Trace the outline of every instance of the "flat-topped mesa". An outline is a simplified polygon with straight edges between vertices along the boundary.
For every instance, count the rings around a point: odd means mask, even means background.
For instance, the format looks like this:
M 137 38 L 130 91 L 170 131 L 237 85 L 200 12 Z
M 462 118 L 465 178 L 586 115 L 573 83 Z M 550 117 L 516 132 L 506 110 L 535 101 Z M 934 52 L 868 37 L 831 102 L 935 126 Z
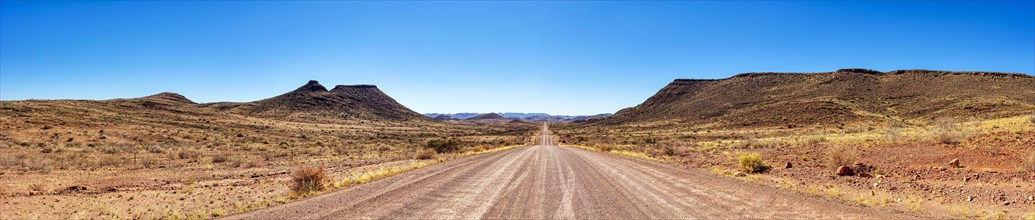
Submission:
M 884 73 L 876 70 L 875 70 L 860 68 L 847 68 L 843 69 L 839 69 L 834 72 L 839 73 L 860 73 L 864 74 L 879 75 Z
M 369 91 L 375 91 L 380 92 L 380 90 L 374 85 L 368 85 L 362 84 L 360 85 L 338 85 L 331 89 L 330 92 L 335 93 L 348 93 L 352 92 Z
M 750 72 L 746 73 L 743 73 L 737 74 L 729 78 L 747 78 L 752 77 L 773 76 L 794 75 L 801 75 L 814 74 L 816 73 L 794 72 Z
M 669 84 L 672 85 L 683 85 L 699 83 L 704 82 L 712 82 L 720 80 L 718 79 L 675 79 L 674 81 Z
M 676 79 L 640 104 L 617 112 L 613 116 L 592 122 L 605 124 L 622 123 L 648 123 L 671 120 L 719 127 L 768 126 L 777 127 L 858 123 L 880 123 L 892 118 L 915 120 L 925 120 L 943 117 L 1003 117 L 1030 114 L 1035 106 L 1035 76 L 1011 73 L 968 71 L 899 70 L 884 72 L 860 68 L 847 68 L 825 72 L 761 72 L 745 73 L 722 79 Z
M 1002 72 L 973 71 L 947 71 L 937 70 L 915 69 L 911 69 L 907 70 L 896 70 L 887 72 L 887 74 L 894 75 L 908 74 L 919 75 L 967 75 L 986 76 L 1009 77 L 1025 77 L 1030 78 L 1035 76 L 1028 75 L 1020 73 Z
M 298 92 L 324 92 L 328 91 L 325 87 L 321 85 L 318 81 L 314 80 L 309 80 L 308 83 L 302 86 L 295 90 L 293 91 Z
M 343 88 L 377 88 L 377 86 L 376 85 L 362 84 L 358 84 L 356 85 L 338 85 L 334 87 L 334 89 Z

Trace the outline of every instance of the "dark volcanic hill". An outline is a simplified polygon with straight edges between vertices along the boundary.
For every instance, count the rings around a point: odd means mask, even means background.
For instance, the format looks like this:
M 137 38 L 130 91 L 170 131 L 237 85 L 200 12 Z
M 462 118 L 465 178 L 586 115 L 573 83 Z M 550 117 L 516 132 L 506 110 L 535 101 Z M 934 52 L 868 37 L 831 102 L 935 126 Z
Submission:
M 295 120 L 387 120 L 398 121 L 430 120 L 431 119 L 421 115 L 400 104 L 373 85 L 338 85 L 329 91 L 315 80 L 311 80 L 306 84 L 290 92 L 270 98 L 248 103 L 213 103 L 210 107 L 226 110 L 252 116 L 267 117 L 280 117 Z
M 1035 113 L 1035 77 L 1021 74 L 988 72 L 959 72 L 920 70 L 903 70 L 884 72 L 862 69 L 842 69 L 834 72 L 812 73 L 746 73 L 723 79 L 677 79 L 639 105 L 621 110 L 613 116 L 590 121 L 594 123 L 608 123 L 646 122 L 668 120 L 717 126 L 796 126 L 814 124 L 838 124 L 865 121 L 912 120 L 927 120 L 943 117 L 1000 117 Z
M 465 119 L 466 120 L 485 120 L 504 119 L 508 119 L 496 113 L 486 113 L 488 114 L 484 114 L 477 116 Z

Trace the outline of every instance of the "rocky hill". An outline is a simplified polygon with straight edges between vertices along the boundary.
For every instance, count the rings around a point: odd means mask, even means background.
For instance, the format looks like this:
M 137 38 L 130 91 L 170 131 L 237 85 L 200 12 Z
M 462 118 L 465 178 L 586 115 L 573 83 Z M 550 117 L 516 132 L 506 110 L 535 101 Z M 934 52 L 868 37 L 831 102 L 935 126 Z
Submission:
M 496 113 L 486 113 L 488 114 L 484 114 L 477 116 L 465 119 L 466 120 L 489 120 L 506 119 L 508 119 Z
M 339 85 L 329 90 L 313 79 L 306 84 L 290 92 L 270 98 L 248 103 L 216 103 L 205 106 L 217 109 L 257 117 L 272 117 L 306 121 L 313 120 L 329 121 L 344 120 L 380 120 L 403 121 L 424 121 L 432 119 L 421 115 L 400 104 L 373 85 Z
M 862 69 L 842 69 L 832 72 L 810 73 L 746 73 L 723 79 L 677 79 L 639 105 L 618 111 L 614 116 L 591 120 L 591 123 L 613 124 L 618 123 L 664 121 L 672 121 L 719 126 L 786 126 L 790 127 L 814 124 L 834 125 L 854 122 L 921 121 L 944 117 L 979 118 L 991 118 L 1035 113 L 1035 77 L 1023 74 L 988 72 L 963 72 L 920 70 L 901 70 L 886 72 Z

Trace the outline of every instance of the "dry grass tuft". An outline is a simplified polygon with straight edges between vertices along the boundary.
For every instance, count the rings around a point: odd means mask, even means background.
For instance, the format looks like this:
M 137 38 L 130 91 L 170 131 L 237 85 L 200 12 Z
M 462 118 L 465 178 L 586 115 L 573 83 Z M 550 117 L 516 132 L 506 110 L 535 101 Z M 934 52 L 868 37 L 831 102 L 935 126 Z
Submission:
M 304 195 L 324 190 L 325 186 L 326 174 L 323 168 L 303 166 L 292 174 L 292 184 L 291 191 L 297 195 Z
M 954 120 L 950 119 L 941 119 L 936 121 L 935 133 L 935 137 L 936 141 L 940 143 L 947 144 L 955 145 L 960 143 L 967 139 L 970 135 L 969 133 L 959 128 L 956 124 Z
M 430 159 L 434 159 L 437 157 L 437 153 L 435 150 L 431 149 L 426 149 L 419 152 L 418 153 L 415 157 L 415 159 L 425 160 Z
M 214 163 L 223 163 L 229 161 L 229 159 L 227 155 L 222 154 L 218 154 L 218 155 L 213 156 L 212 161 Z
M 1027 157 L 1023 158 L 1022 159 L 1022 168 L 1027 171 L 1031 172 L 1035 172 L 1035 150 L 1031 150 L 1033 151 L 1029 153 Z
M 858 156 L 854 148 L 844 145 L 836 145 L 838 146 L 831 147 L 827 149 L 827 165 L 832 168 L 836 168 L 842 166 L 851 166 Z
M 432 140 L 427 142 L 426 147 L 430 149 L 434 149 L 438 153 L 448 153 L 458 151 L 460 150 L 460 142 L 455 139 L 441 139 L 437 140 Z
M 766 172 L 770 168 L 761 158 L 760 153 L 752 153 L 748 154 L 744 154 L 740 155 L 739 160 L 739 165 L 744 172 L 749 173 L 761 173 Z

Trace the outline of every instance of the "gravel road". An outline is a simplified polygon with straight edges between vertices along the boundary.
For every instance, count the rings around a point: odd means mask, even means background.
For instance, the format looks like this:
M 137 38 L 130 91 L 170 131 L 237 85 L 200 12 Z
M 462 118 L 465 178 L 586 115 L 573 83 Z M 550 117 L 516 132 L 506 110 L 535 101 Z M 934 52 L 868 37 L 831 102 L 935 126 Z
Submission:
M 576 148 L 555 146 L 549 135 L 542 135 L 536 145 L 516 148 L 511 150 L 473 156 L 445 162 L 343 190 L 285 204 L 227 217 L 231 219 L 475 219 L 493 218 L 516 219 L 757 219 L 910 218 L 820 198 L 801 195 L 711 174 L 706 171 L 682 168 L 653 161 L 589 151 Z

